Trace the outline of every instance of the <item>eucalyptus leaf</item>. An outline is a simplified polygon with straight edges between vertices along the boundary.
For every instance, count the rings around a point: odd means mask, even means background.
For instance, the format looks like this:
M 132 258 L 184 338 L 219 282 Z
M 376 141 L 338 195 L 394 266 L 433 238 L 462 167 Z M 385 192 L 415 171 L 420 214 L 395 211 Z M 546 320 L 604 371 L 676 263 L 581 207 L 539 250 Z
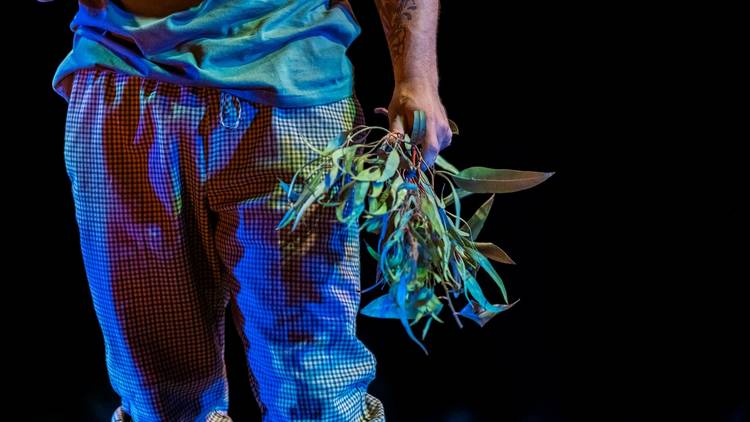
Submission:
M 449 126 L 451 130 L 452 134 L 457 135 L 459 134 L 459 129 L 457 125 L 453 120 L 449 119 L 448 120 Z
M 323 153 L 329 153 L 337 149 L 342 146 L 345 142 L 347 138 L 347 132 L 342 132 L 336 136 L 329 139 L 328 143 Z
M 281 188 L 287 195 L 288 200 L 293 202 L 297 200 L 299 196 L 299 194 L 298 193 L 293 191 L 290 185 L 279 179 Z
M 494 194 L 487 199 L 469 220 L 468 223 L 470 229 L 471 239 L 475 240 L 483 227 L 486 220 L 488 216 L 492 206 L 494 198 Z
M 343 213 L 344 213 L 345 209 L 351 203 L 346 199 L 352 195 L 352 191 L 356 181 L 350 181 L 343 185 L 339 192 L 339 197 L 343 199 L 337 207 L 336 212 L 337 219 L 342 223 L 348 221 L 348 217 L 345 217 Z
M 371 256 L 371 257 L 377 261 L 381 260 L 380 259 L 380 257 L 376 251 L 366 242 L 364 242 L 366 246 L 368 252 Z
M 437 155 L 435 162 L 436 165 L 448 171 L 453 174 L 458 174 L 459 170 L 440 155 Z
M 386 203 L 380 203 L 379 202 L 380 206 L 373 210 L 370 210 L 370 214 L 373 215 L 379 215 L 384 214 L 388 212 L 388 207 Z
M 456 195 L 457 193 L 458 198 L 463 198 L 475 193 L 458 187 L 455 189 Z M 455 198 L 451 196 L 444 199 L 444 202 L 446 206 L 450 205 L 455 199 Z
M 365 230 L 371 233 L 379 233 L 381 226 L 381 220 L 372 215 L 368 215 L 364 222 L 359 229 L 359 231 Z
M 485 297 L 476 279 L 470 275 L 467 274 L 464 279 L 465 285 L 471 296 L 484 308 L 489 311 L 496 312 L 503 311 L 500 307 L 490 304 Z
M 544 172 L 525 171 L 502 169 L 495 169 L 478 166 L 464 169 L 452 176 L 456 184 L 463 189 L 476 193 L 509 193 L 524 190 L 536 186 L 552 176 L 554 172 L 542 173 Z
M 339 178 L 339 167 L 335 165 L 333 165 L 330 169 L 326 175 L 325 184 L 326 189 L 330 188 L 336 183 Z
M 275 229 L 278 230 L 286 226 L 291 222 L 294 217 L 296 211 L 294 207 L 290 207 L 287 211 L 284 216 L 276 227 Z
M 481 327 L 482 327 L 497 314 L 510 308 L 515 305 L 518 301 L 516 301 L 511 304 L 496 304 L 495 307 L 500 308 L 500 311 L 491 311 L 482 307 L 475 302 L 471 301 L 459 312 L 459 315 L 467 318 L 477 323 Z
M 424 340 L 425 339 L 433 318 L 430 318 L 425 325 L 425 326 L 423 329 L 422 336 L 422 340 Z
M 516 264 L 510 257 L 506 252 L 496 245 L 490 242 L 476 242 L 475 245 L 478 251 L 488 258 L 497 262 L 508 264 Z
M 418 340 L 411 329 L 410 325 L 408 322 L 407 310 L 406 312 L 404 309 L 399 308 L 399 313 L 402 324 L 406 330 L 409 337 L 424 351 L 427 356 L 429 353 L 425 346 Z
M 383 181 L 375 181 L 371 183 L 371 188 L 368 194 L 368 196 L 373 197 L 380 197 L 384 190 L 385 182 Z M 378 201 L 382 202 L 382 199 Z
M 399 308 L 390 292 L 373 300 L 361 309 L 360 308 L 360 313 L 364 315 L 376 318 L 391 319 L 399 319 Z M 416 311 L 410 313 L 409 318 L 413 318 Z
M 394 149 L 388 155 L 384 170 L 382 171 L 382 175 L 376 180 L 383 181 L 391 178 L 396 171 L 398 166 L 400 162 L 400 156 L 398 150 Z
M 311 144 L 308 140 L 303 137 L 299 139 L 305 144 L 312 150 L 320 156 L 325 155 L 326 151 L 318 148 Z
M 330 158 L 333 163 L 338 164 L 338 161 L 342 158 L 351 157 L 353 158 L 357 148 L 360 146 L 357 145 L 349 146 L 337 149 L 331 153 Z
M 381 175 L 381 168 L 376 166 L 372 166 L 354 176 L 353 179 L 361 181 L 375 181 L 379 179 Z
M 446 182 L 451 189 L 451 196 L 455 211 L 455 227 L 460 227 L 460 218 L 461 206 L 457 190 L 453 184 L 448 177 L 445 177 Z M 448 203 L 444 201 L 446 207 Z
M 302 204 L 296 215 L 292 230 L 295 230 L 305 210 L 321 195 L 325 192 L 326 186 L 324 182 L 322 184 L 320 181 L 320 173 L 313 180 L 311 186 L 315 186 L 313 191 Z
M 497 273 L 488 259 L 475 249 L 468 249 L 471 256 L 491 277 L 496 283 L 500 289 L 502 293 L 504 299 L 507 303 L 507 293 L 503 281 Z

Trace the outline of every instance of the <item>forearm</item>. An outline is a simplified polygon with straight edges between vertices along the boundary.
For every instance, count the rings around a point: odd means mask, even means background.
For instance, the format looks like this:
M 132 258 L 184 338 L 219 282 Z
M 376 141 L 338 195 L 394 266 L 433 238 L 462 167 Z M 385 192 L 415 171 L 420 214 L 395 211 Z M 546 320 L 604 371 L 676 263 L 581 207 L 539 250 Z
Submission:
M 388 44 L 393 67 L 394 77 L 396 84 L 417 80 L 428 83 L 436 88 L 438 83 L 438 76 L 436 54 L 436 38 L 439 7 L 439 0 L 375 0 Z

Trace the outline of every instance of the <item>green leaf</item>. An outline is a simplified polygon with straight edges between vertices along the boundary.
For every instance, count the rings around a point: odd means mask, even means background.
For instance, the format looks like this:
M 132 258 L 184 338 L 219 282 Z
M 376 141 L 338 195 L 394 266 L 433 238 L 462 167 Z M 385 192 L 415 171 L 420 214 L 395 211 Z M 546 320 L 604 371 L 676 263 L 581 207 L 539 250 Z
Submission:
M 320 170 L 323 165 L 319 165 L 312 173 L 309 180 L 305 182 L 303 186 L 302 191 L 296 201 L 295 207 L 297 206 L 302 202 L 306 201 L 310 195 L 311 195 L 318 189 L 318 185 L 323 177 L 322 173 Z
M 407 191 L 409 188 L 407 187 L 402 189 L 403 184 L 404 185 L 408 183 L 402 183 L 398 185 L 398 187 L 392 190 L 392 195 L 394 198 L 393 204 L 389 210 L 389 213 L 396 210 L 400 207 L 407 195 Z
M 355 175 L 362 174 L 364 170 L 364 166 L 368 157 L 365 155 L 357 155 L 354 157 L 355 167 Z
M 360 181 L 375 181 L 380 178 L 382 169 L 377 166 L 372 166 L 360 172 L 353 176 L 354 179 Z
M 445 206 L 440 196 L 433 191 L 431 182 L 428 178 L 426 173 L 421 173 L 420 178 L 420 184 L 424 192 L 422 195 L 423 197 L 427 197 L 436 207 L 445 208 Z
M 441 214 L 444 221 L 444 223 L 446 227 L 451 227 L 453 232 L 454 232 L 461 236 L 468 237 L 470 236 L 470 233 L 462 230 L 456 226 L 455 225 L 453 221 L 449 219 L 447 215 L 447 211 L 444 211 L 446 210 L 442 208 L 438 210 Z
M 454 204 L 455 212 L 455 227 L 460 227 L 460 218 L 461 206 L 457 191 L 457 190 L 451 181 L 447 177 L 445 178 L 451 189 L 451 197 Z M 447 201 L 443 201 L 446 206 L 448 205 Z
M 368 213 L 371 215 L 380 215 L 388 211 L 387 204 L 378 200 L 377 195 L 376 197 L 370 196 L 368 193 L 367 197 L 368 203 Z
M 329 139 L 328 143 L 323 153 L 329 153 L 334 150 L 342 146 L 345 142 L 347 138 L 347 132 L 342 132 L 336 136 Z
M 353 145 L 337 149 L 332 152 L 330 157 L 333 163 L 338 163 L 342 157 L 353 157 L 356 151 L 355 150 L 360 147 L 357 145 Z
M 334 185 L 339 178 L 339 170 L 340 170 L 338 166 L 334 164 L 329 170 L 326 174 L 325 183 L 326 189 L 327 189 Z
M 380 259 L 380 257 L 378 254 L 367 242 L 363 240 L 364 244 L 365 243 L 367 250 L 371 256 L 371 257 L 377 261 L 381 260 Z
M 424 195 L 419 203 L 421 204 L 421 208 L 424 214 L 429 220 L 433 230 L 444 237 L 445 232 L 444 227 L 439 217 L 438 212 L 438 207 L 431 195 Z
M 508 255 L 506 252 L 496 245 L 490 242 L 476 242 L 475 247 L 484 255 L 490 259 L 501 263 L 510 264 L 516 264 Z
M 299 193 L 294 191 L 294 182 L 297 174 L 296 172 L 290 184 L 285 183 L 283 180 L 277 177 L 279 181 L 283 191 L 287 194 L 287 200 L 291 202 L 297 201 L 299 197 Z
M 452 257 L 451 248 L 453 244 L 449 237 L 448 232 L 443 229 L 440 234 L 443 243 L 442 264 L 443 272 L 444 274 L 448 272 L 448 268 L 449 262 Z M 445 217 L 444 210 L 439 210 L 446 221 L 448 217 Z
M 491 209 L 495 195 L 493 193 L 488 200 L 484 202 L 470 219 L 469 218 L 468 224 L 470 229 L 471 239 L 475 240 L 483 227 L 486 220 Z
M 425 354 L 429 354 L 425 347 L 416 337 L 411 329 L 408 319 L 415 317 L 410 313 L 411 309 L 407 310 L 406 302 L 407 288 L 406 290 L 408 280 L 406 278 L 411 276 L 414 272 L 410 271 L 397 283 L 396 301 L 398 308 L 399 319 L 406 330 L 408 335 L 415 343 L 421 347 Z M 411 262 L 412 266 L 416 265 L 416 263 Z
M 373 210 L 374 209 L 370 209 L 369 212 L 372 215 L 380 215 L 384 214 L 388 212 L 388 208 L 387 203 L 378 203 L 380 204 L 378 208 Z
M 415 209 L 409 209 L 401 213 L 399 212 L 395 213 L 394 220 L 394 226 L 398 228 L 402 228 L 407 224 L 409 219 L 413 213 Z
M 423 329 L 422 336 L 422 340 L 424 340 L 426 336 L 430 326 L 433 319 L 434 318 L 430 318 L 425 325 L 425 326 Z
M 465 287 L 474 299 L 484 308 L 490 311 L 495 312 L 499 312 L 503 310 L 500 307 L 490 304 L 485 297 L 476 279 L 469 274 L 465 274 L 464 283 Z
M 372 197 L 376 197 L 380 196 L 384 189 L 385 182 L 383 181 L 375 181 L 371 183 L 372 188 L 368 194 L 368 196 Z
M 353 210 L 349 217 L 347 217 L 347 223 L 353 223 L 358 221 L 360 215 L 364 209 L 365 205 L 365 201 L 366 195 L 369 189 L 370 182 L 357 180 L 356 179 L 354 189 L 352 206 Z
M 463 198 L 472 194 L 473 194 L 473 192 L 462 189 L 459 187 L 455 189 L 455 191 L 458 196 L 458 198 Z M 453 196 L 449 196 L 443 200 L 445 205 L 446 206 L 447 206 L 454 202 L 454 198 Z
M 294 224 L 292 226 L 292 231 L 295 230 L 305 211 L 313 202 L 315 202 L 319 194 L 318 192 L 323 190 L 325 187 L 323 182 L 319 185 L 321 189 L 316 190 L 314 194 L 308 196 L 304 203 L 300 207 L 295 218 Z
M 343 166 L 345 170 L 348 174 L 351 174 L 353 170 L 352 165 L 355 161 L 357 155 L 356 151 L 352 150 L 354 151 L 347 151 L 344 155 L 344 166 Z M 353 150 L 357 148 L 357 146 L 352 146 Z
M 459 134 L 459 129 L 457 125 L 453 120 L 449 119 L 448 120 L 450 129 L 451 129 L 452 134 L 457 135 Z
M 314 146 L 304 137 L 300 137 L 299 139 L 304 143 L 311 149 L 319 155 L 326 155 L 326 151 L 319 149 Z
M 419 187 L 415 184 L 410 182 L 407 182 L 400 184 L 397 189 L 397 191 L 402 189 L 417 190 L 418 188 Z
M 391 178 L 395 173 L 397 169 L 400 162 L 400 156 L 398 150 L 394 148 L 388 155 L 382 175 L 376 180 L 380 181 L 384 181 Z
M 424 110 L 414 110 L 413 114 L 412 129 L 411 136 L 416 142 L 420 142 L 422 138 L 426 135 L 427 125 L 426 115 Z
M 377 233 L 380 228 L 380 218 L 376 218 L 372 216 L 368 216 L 363 223 L 359 229 L 359 231 L 365 230 L 371 233 Z
M 441 156 L 439 155 L 438 154 L 435 163 L 437 166 L 442 168 L 453 174 L 457 174 L 460 172 L 459 171 L 456 167 L 451 164 Z
M 385 214 L 381 216 L 381 225 L 382 227 L 379 234 L 378 245 L 378 250 L 382 250 L 383 240 L 385 237 L 387 231 L 388 225 L 388 224 L 391 220 L 390 218 L 390 214 Z
M 491 319 L 500 312 L 507 310 L 519 302 L 517 300 L 511 304 L 501 304 L 493 305 L 501 309 L 498 312 L 491 311 L 484 308 L 475 302 L 471 301 L 457 314 L 467 318 L 477 323 L 481 328 Z
M 519 191 L 533 187 L 541 183 L 554 174 L 554 172 L 545 173 L 541 172 L 511 170 L 505 169 L 495 169 L 484 167 L 472 167 L 461 170 L 458 174 L 452 176 L 457 185 L 463 189 L 476 193 L 507 193 Z
M 342 200 L 340 204 L 336 207 L 336 215 L 339 222 L 345 223 L 348 219 L 348 215 L 346 218 L 343 214 L 346 207 L 350 200 L 348 197 L 352 195 L 350 192 L 353 188 L 354 184 L 358 182 L 355 181 L 350 181 L 343 185 L 339 192 L 339 196 Z
M 474 249 L 468 249 L 471 256 L 491 277 L 496 283 L 500 289 L 506 302 L 508 301 L 507 297 L 507 293 L 502 280 L 493 267 L 489 260 L 481 254 L 481 253 Z
M 393 297 L 390 293 L 384 295 L 374 299 L 361 309 L 360 313 L 364 315 L 376 318 L 391 319 L 400 319 L 399 308 Z M 415 312 L 410 315 L 410 318 L 413 318 Z
M 305 199 L 299 208 L 291 231 L 295 230 L 305 210 L 325 192 L 326 188 L 325 181 L 321 182 L 322 173 L 316 173 L 311 182 L 303 188 L 303 192 L 300 196 Z
M 295 208 L 294 207 L 290 207 L 285 214 L 275 229 L 278 230 L 286 226 L 291 222 L 294 217 L 295 212 Z

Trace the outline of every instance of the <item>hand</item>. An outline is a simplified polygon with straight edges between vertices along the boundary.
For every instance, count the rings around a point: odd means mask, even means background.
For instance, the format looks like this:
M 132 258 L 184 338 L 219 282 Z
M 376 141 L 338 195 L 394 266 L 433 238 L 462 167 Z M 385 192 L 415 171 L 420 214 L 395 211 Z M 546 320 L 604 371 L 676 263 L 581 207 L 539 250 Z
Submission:
M 415 110 L 424 110 L 426 117 L 426 136 L 417 143 L 421 145 L 422 158 L 424 162 L 421 167 L 422 172 L 433 165 L 439 152 L 451 144 L 452 138 L 452 133 L 445 109 L 439 97 L 437 87 L 434 83 L 426 80 L 412 80 L 404 82 L 400 82 L 396 84 L 388 110 L 391 132 L 411 134 Z

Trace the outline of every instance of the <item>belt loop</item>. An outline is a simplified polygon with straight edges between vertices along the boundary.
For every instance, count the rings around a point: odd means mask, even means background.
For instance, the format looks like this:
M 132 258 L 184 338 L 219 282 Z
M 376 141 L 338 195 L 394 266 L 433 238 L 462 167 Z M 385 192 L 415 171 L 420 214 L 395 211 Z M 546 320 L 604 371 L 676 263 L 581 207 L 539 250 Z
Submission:
M 220 110 L 219 112 L 221 125 L 227 128 L 235 129 L 239 126 L 242 113 L 242 108 L 240 100 L 236 97 L 223 91 L 220 91 Z M 233 105 L 235 100 L 237 100 L 237 116 L 236 121 L 234 126 L 228 126 L 224 121 L 225 100 L 228 98 L 231 100 Z

